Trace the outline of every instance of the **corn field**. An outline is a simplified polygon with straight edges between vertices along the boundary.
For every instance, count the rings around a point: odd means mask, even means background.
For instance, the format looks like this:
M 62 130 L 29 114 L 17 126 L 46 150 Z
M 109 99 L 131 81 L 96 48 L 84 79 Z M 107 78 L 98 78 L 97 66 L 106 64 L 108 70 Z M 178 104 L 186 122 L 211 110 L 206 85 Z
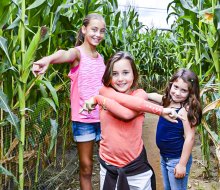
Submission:
M 74 46 L 77 32 L 82 24 L 82 20 L 88 13 L 95 12 L 102 14 L 105 18 L 107 30 L 105 40 L 98 46 L 98 50 L 106 60 L 117 51 L 121 50 L 128 51 L 133 55 L 140 73 L 140 82 L 145 91 L 161 91 L 171 75 L 179 68 L 189 68 L 199 76 L 203 111 L 202 124 L 197 128 L 200 136 L 204 163 L 206 167 L 207 176 L 209 175 L 210 159 L 210 144 L 214 144 L 218 171 L 220 181 L 220 57 L 220 5 L 218 0 L 173 0 L 166 9 L 172 10 L 166 19 L 174 15 L 176 19 L 170 31 L 160 31 L 156 29 L 149 29 L 139 21 L 139 16 L 134 7 L 130 7 L 125 11 L 118 10 L 118 0 L 5 0 L 1 0 L 0 13 L 0 148 L 0 190 L 7 189 L 55 189 L 50 180 L 45 177 L 49 168 L 55 173 L 55 167 L 61 173 L 66 171 L 66 167 L 73 167 L 71 172 L 77 172 L 78 163 L 74 144 L 72 138 L 70 115 L 69 90 L 70 81 L 67 76 L 69 71 L 68 66 L 53 65 L 45 75 L 36 78 L 30 73 L 33 61 L 50 54 L 60 49 L 67 49 Z M 58 172 L 53 181 L 59 182 L 60 177 Z M 55 184 L 57 188 L 61 184 Z M 70 159 L 67 155 L 72 155 Z

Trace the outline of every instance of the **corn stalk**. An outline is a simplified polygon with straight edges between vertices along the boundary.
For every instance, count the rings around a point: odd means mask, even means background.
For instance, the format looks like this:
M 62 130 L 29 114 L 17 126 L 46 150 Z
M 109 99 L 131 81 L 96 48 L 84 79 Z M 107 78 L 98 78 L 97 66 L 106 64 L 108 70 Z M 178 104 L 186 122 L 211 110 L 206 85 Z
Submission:
M 217 133 L 211 129 L 211 127 L 206 120 L 206 119 L 205 115 L 209 112 L 220 108 L 220 98 L 211 103 L 206 106 L 203 110 L 203 115 L 204 115 L 202 120 L 202 124 L 204 128 L 205 128 L 208 133 L 209 136 L 211 140 L 215 146 L 215 151 L 218 162 L 218 165 L 219 167 L 220 166 L 220 139 Z M 218 176 L 219 181 L 220 183 L 220 172 L 219 168 L 218 166 Z
M 24 27 L 25 19 L 25 0 L 23 0 L 21 6 L 21 12 L 22 10 L 20 25 L 21 46 L 21 66 L 19 72 L 20 73 L 18 87 L 19 104 L 20 114 L 20 132 L 19 153 L 19 190 L 23 190 L 24 186 L 24 158 L 25 136 L 25 124 L 26 104 L 26 93 L 27 85 L 26 85 L 30 72 L 30 68 L 32 64 L 32 62 L 34 58 L 35 53 L 42 38 L 46 33 L 46 28 L 44 27 L 40 28 L 32 40 L 27 50 L 26 51 L 25 44 L 25 25 Z
M 26 83 L 25 83 L 20 80 L 19 79 L 18 88 L 19 105 L 20 109 L 20 133 L 19 152 L 19 190 L 23 190 L 24 186 L 24 157 L 25 130 L 25 107 L 26 109 L 25 99 Z M 25 19 L 25 0 L 23 0 L 21 6 L 21 16 L 20 27 L 21 45 L 21 68 L 24 68 L 25 62 L 24 58 L 25 52 L 25 25 L 24 27 Z M 20 73 L 21 75 L 23 74 L 21 73 Z

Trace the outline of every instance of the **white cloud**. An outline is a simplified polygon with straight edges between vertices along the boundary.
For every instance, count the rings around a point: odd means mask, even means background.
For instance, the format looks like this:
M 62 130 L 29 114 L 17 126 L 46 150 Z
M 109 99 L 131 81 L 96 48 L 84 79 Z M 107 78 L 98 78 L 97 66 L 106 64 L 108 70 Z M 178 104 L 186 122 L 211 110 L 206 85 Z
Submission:
M 151 28 L 152 27 L 158 28 L 169 29 L 174 19 L 174 18 L 169 19 L 169 20 L 168 24 L 166 20 L 168 14 L 167 13 L 167 7 L 171 0 L 118 0 L 119 8 L 119 9 L 123 10 L 127 8 L 127 6 L 134 6 L 138 12 L 139 14 L 139 20 L 144 24 Z

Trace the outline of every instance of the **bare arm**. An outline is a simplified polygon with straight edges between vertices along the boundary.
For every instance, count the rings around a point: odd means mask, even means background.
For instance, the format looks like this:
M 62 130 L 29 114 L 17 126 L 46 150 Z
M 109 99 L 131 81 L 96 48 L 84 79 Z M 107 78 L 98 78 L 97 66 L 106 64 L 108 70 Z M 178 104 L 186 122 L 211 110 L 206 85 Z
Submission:
M 59 50 L 51 55 L 44 57 L 41 59 L 37 61 L 33 62 L 33 66 L 32 71 L 34 75 L 35 76 L 40 75 L 45 73 L 49 65 L 50 64 L 63 63 L 67 62 L 69 63 L 73 63 L 77 58 L 78 60 L 80 59 L 80 55 L 79 51 L 75 48 L 72 48 L 66 51 L 64 50 Z
M 179 111 L 182 113 L 180 113 L 185 119 L 185 120 L 181 122 L 183 122 L 184 130 L 185 139 L 181 156 L 179 163 L 176 166 L 174 172 L 176 178 L 183 178 L 186 174 L 186 166 L 193 148 L 195 136 L 195 127 L 191 127 L 191 126 L 188 120 L 187 116 L 187 112 L 184 107 Z
M 149 100 L 156 102 L 160 104 L 162 102 L 162 98 L 163 96 L 157 93 L 147 93 L 148 97 L 148 101 Z

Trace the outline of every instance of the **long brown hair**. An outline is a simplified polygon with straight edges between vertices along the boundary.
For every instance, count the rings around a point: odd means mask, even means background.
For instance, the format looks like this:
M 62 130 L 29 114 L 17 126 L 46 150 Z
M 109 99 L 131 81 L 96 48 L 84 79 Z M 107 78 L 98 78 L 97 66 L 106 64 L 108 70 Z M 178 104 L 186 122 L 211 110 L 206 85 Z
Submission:
M 103 16 L 97 13 L 92 13 L 90 14 L 89 14 L 84 18 L 83 23 L 82 25 L 86 27 L 87 27 L 92 19 L 94 19 L 101 20 L 105 22 Z M 84 36 L 82 32 L 82 31 L 81 27 L 79 31 L 78 30 L 77 39 L 75 45 L 76 46 L 80 46 L 84 41 Z
M 187 116 L 190 123 L 194 126 L 199 125 L 201 122 L 202 114 L 202 110 L 200 100 L 200 94 L 199 81 L 197 75 L 193 72 L 187 69 L 181 69 L 173 75 L 170 80 L 165 90 L 165 93 L 162 100 L 163 100 L 163 106 L 165 107 L 169 106 L 172 100 L 170 93 L 170 90 L 172 86 L 173 82 L 174 82 L 180 78 L 186 83 L 188 84 L 189 95 L 187 99 L 183 102 L 182 101 L 182 106 L 186 109 L 188 113 Z
M 123 59 L 127 59 L 130 62 L 132 69 L 134 77 L 133 83 L 131 87 L 133 89 L 135 89 L 137 87 L 138 83 L 138 77 L 139 77 L 138 73 L 133 57 L 127 52 L 120 51 L 116 53 L 107 61 L 106 66 L 106 68 L 102 79 L 103 85 L 107 87 L 111 86 L 112 75 L 113 71 L 113 67 L 115 63 L 116 62 Z

